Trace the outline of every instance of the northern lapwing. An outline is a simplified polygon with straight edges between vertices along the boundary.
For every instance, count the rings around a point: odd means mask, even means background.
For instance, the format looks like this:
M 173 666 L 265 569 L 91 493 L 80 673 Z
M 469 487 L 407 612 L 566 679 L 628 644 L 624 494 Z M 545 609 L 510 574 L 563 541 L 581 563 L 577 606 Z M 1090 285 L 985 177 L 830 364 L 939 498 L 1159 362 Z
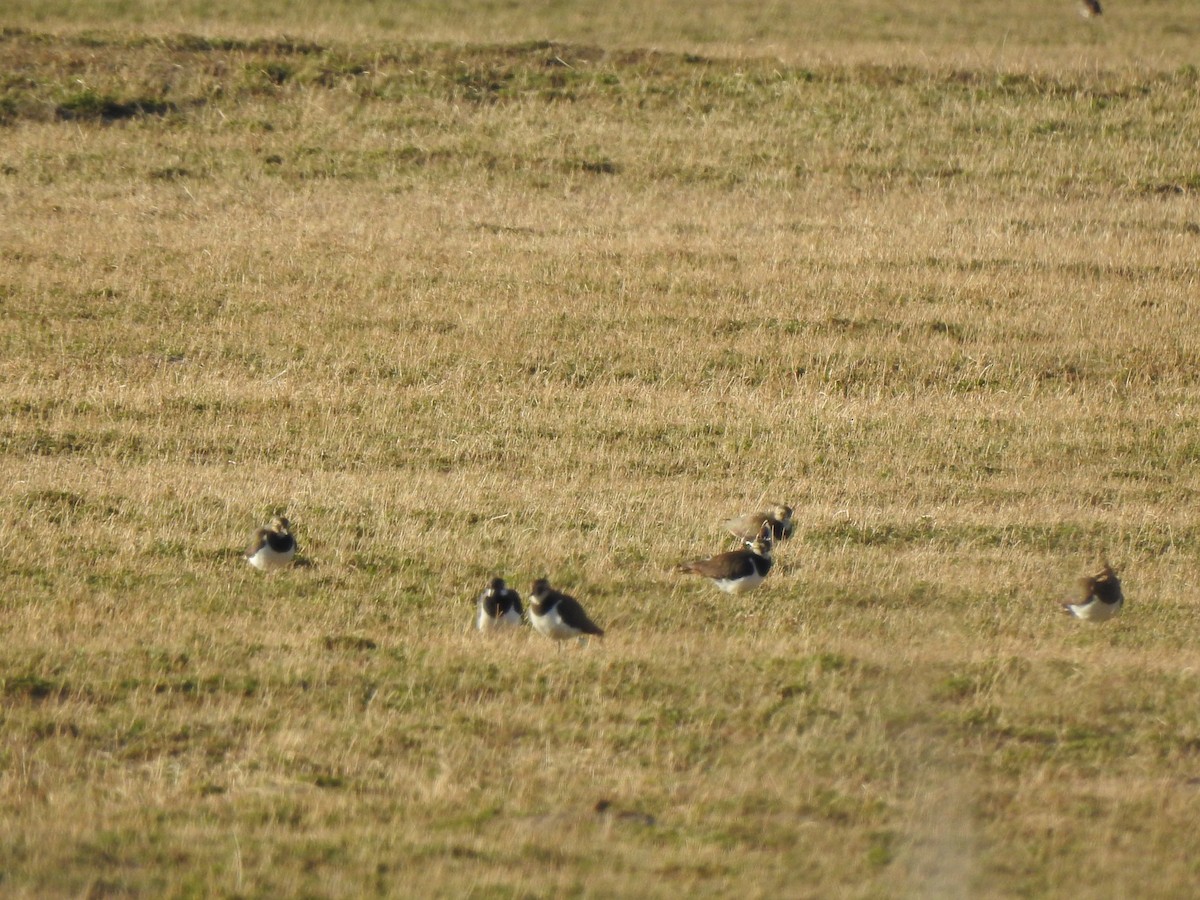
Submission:
M 780 541 L 790 538 L 793 533 L 793 509 L 789 506 L 776 503 L 759 511 L 746 514 L 729 520 L 725 523 L 725 527 L 734 535 L 745 542 L 752 542 L 757 538 L 764 524 L 770 524 L 773 541 Z
M 258 530 L 246 551 L 245 556 L 250 565 L 262 571 L 271 571 L 285 567 L 291 563 L 295 555 L 297 547 L 295 539 L 290 530 L 290 524 L 285 517 L 279 516 L 273 518 L 269 526 Z
M 1094 575 L 1081 579 L 1081 588 L 1082 600 L 1077 603 L 1062 604 L 1064 611 L 1079 619 L 1092 622 L 1106 621 L 1117 615 L 1123 605 L 1124 599 L 1120 582 L 1114 570 L 1106 562 L 1101 571 Z
M 758 535 L 752 540 L 747 541 L 744 549 L 721 553 L 708 558 L 683 564 L 678 568 L 681 572 L 701 575 L 709 579 L 721 590 L 733 594 L 741 594 L 753 590 L 764 581 L 772 567 L 773 528 L 769 522 L 763 522 Z
M 1099 0 L 1081 0 L 1080 9 L 1080 14 L 1085 18 L 1093 18 L 1102 15 L 1102 8 Z
M 485 632 L 521 626 L 523 619 L 523 608 L 519 592 L 508 587 L 503 579 L 497 577 L 492 580 L 489 587 L 479 595 L 476 622 L 477 629 Z
M 568 595 L 552 589 L 547 579 L 542 578 L 534 581 L 529 598 L 529 617 L 532 627 L 539 633 L 557 641 L 563 641 L 588 635 L 603 636 L 605 632 L 591 620 L 577 600 Z

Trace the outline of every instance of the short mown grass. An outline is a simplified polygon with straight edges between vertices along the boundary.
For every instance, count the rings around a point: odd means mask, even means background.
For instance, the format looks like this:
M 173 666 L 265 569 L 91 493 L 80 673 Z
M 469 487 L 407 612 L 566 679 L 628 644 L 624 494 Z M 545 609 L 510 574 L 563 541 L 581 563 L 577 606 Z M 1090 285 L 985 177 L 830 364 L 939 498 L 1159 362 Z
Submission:
M 679 896 L 1185 896 L 1196 882 L 1196 525 L 1198 174 L 1196 14 L 1130 2 L 1086 23 L 1071 9 L 933 10 L 924 4 L 788 5 L 766 19 L 748 7 L 559 5 L 545 13 L 460 6 L 133 4 L 17 4 L 0 37 L 0 675 L 0 890 L 11 896 Z M 608 634 L 585 647 L 556 648 L 529 631 L 490 641 L 472 632 L 473 597 L 497 573 L 523 589 L 541 575 L 578 597 Z M 720 521 L 776 497 L 797 507 L 797 531 L 763 589 L 734 600 L 674 567 L 732 545 Z M 1128 603 L 1117 621 L 1090 628 L 1059 609 L 1102 559 L 1122 572 Z M 240 560 L 249 533 L 278 513 L 296 525 L 301 564 L 264 578 Z

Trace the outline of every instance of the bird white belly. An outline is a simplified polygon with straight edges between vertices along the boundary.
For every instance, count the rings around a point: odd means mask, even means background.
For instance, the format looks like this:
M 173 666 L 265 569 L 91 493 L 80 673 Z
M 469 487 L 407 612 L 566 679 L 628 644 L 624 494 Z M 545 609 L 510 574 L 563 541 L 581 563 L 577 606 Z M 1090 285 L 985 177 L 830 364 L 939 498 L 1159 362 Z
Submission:
M 272 571 L 287 566 L 293 559 L 295 552 L 294 547 L 282 552 L 276 551 L 265 545 L 249 558 L 249 564 L 262 571 Z
M 1069 607 L 1071 611 L 1076 617 L 1086 621 L 1097 622 L 1109 620 L 1117 614 L 1122 604 L 1118 603 L 1106 604 L 1097 599 L 1087 604 L 1076 604 Z
M 728 593 L 735 594 L 740 594 L 745 593 L 757 587 L 765 580 L 765 576 L 756 573 L 756 574 L 739 579 L 714 579 L 715 586 Z
M 556 606 L 541 616 L 531 616 L 531 621 L 535 630 L 547 637 L 559 640 L 565 640 L 580 634 L 580 631 L 564 622 Z
M 500 616 L 495 618 L 489 616 L 484 609 L 479 609 L 477 617 L 477 628 L 482 631 L 505 629 L 520 626 L 522 622 L 522 616 L 514 609 L 510 609 Z

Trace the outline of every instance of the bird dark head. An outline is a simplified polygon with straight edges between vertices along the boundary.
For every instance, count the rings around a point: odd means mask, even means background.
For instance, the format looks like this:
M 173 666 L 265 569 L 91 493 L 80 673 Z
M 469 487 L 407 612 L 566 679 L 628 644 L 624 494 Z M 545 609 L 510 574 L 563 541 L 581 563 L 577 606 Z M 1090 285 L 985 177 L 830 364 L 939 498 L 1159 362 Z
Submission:
M 546 596 L 551 590 L 548 580 L 544 578 L 539 578 L 533 584 L 531 590 L 531 595 L 540 598 Z
M 506 585 L 504 579 L 497 577 L 498 578 L 493 578 L 490 584 L 490 590 L 494 592 L 500 592 L 506 589 Z
M 747 547 L 755 553 L 761 556 L 769 557 L 771 553 L 773 542 L 773 530 L 770 522 L 764 522 L 757 536 L 751 541 L 747 541 Z

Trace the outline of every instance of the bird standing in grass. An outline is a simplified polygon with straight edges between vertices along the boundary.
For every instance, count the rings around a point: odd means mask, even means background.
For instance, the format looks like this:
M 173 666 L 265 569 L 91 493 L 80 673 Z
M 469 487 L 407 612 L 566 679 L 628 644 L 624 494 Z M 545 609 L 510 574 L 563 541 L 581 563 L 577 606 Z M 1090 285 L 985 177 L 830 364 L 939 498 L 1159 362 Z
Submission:
M 1117 615 L 1123 605 L 1124 599 L 1120 582 L 1114 570 L 1106 562 L 1101 571 L 1094 575 L 1083 578 L 1081 582 L 1083 596 L 1081 602 L 1064 604 L 1063 609 L 1069 614 L 1084 621 L 1097 622 L 1105 621 Z
M 290 524 L 286 517 L 278 516 L 273 519 L 268 527 L 258 529 L 244 555 L 250 565 L 262 571 L 272 571 L 285 567 L 291 563 L 295 555 L 297 547 L 295 539 L 290 530 Z
M 519 593 L 508 587 L 503 579 L 497 577 L 492 580 L 488 588 L 478 597 L 478 612 L 476 620 L 476 628 L 481 631 L 494 631 L 520 626 L 523 620 L 523 608 Z
M 763 582 L 772 568 L 773 525 L 764 520 L 756 537 L 746 541 L 746 547 L 740 550 L 721 553 L 708 558 L 682 564 L 679 568 L 682 573 L 696 574 L 709 578 L 720 590 L 733 594 L 741 594 L 753 590 Z
M 794 528 L 793 523 L 793 509 L 789 506 L 776 503 L 762 510 L 745 514 L 727 521 L 724 526 L 738 538 L 746 542 L 750 542 L 756 539 L 764 524 L 770 524 L 773 541 L 786 540 L 792 536 Z
M 1102 15 L 1102 8 L 1099 0 L 1081 0 L 1080 9 L 1080 14 L 1086 18 L 1093 18 Z
M 570 596 L 552 589 L 547 579 L 542 578 L 534 582 L 529 599 L 529 616 L 532 627 L 539 633 L 557 641 L 563 641 L 588 635 L 603 636 L 605 632 L 591 620 L 577 600 Z

